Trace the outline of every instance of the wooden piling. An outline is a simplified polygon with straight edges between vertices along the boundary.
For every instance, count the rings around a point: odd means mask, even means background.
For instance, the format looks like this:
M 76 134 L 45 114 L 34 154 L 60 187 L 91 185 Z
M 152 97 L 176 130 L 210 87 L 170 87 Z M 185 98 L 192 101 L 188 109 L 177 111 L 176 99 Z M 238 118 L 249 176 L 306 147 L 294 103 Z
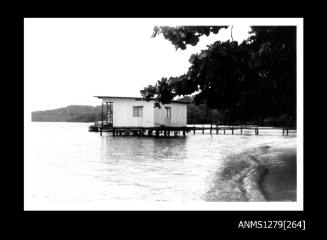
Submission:
M 103 128 L 103 117 L 104 119 L 103 112 L 103 99 L 102 101 L 101 114 L 101 128 Z
M 213 132 L 216 127 L 216 134 L 219 134 L 219 130 L 223 130 L 223 134 L 225 135 L 227 129 L 227 135 L 229 130 L 231 130 L 231 134 L 235 136 L 234 131 L 240 129 L 240 134 L 242 135 L 244 130 L 254 130 L 254 135 L 259 135 L 259 125 L 249 126 L 237 125 L 233 125 L 223 126 L 219 129 L 218 124 L 214 125 L 215 124 L 210 124 L 210 128 L 203 125 L 202 128 L 194 126 L 192 127 L 170 127 L 154 128 L 148 127 L 150 128 L 142 127 L 112 127 L 109 131 L 112 132 L 112 136 L 127 136 L 131 135 L 136 136 L 154 136 L 159 137 L 161 134 L 165 137 L 175 136 L 179 136 L 183 131 L 183 136 L 186 136 L 186 133 L 190 133 L 192 130 L 194 135 L 195 135 L 196 130 L 200 130 L 204 135 L 205 129 L 210 130 L 210 135 L 214 134 Z M 285 136 L 292 132 L 293 128 L 282 127 L 282 135 Z M 108 130 L 104 128 L 99 124 L 99 126 L 95 126 L 95 131 L 100 132 L 100 136 L 102 136 L 104 131 L 105 132 Z

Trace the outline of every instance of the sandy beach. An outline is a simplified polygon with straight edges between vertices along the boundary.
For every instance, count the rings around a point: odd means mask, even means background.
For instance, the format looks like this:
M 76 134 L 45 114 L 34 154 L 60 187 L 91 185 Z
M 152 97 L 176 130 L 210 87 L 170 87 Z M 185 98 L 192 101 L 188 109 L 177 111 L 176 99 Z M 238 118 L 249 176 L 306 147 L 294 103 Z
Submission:
M 297 169 L 296 164 L 296 145 L 295 141 L 286 141 L 280 143 L 275 143 L 262 145 L 252 149 L 236 154 L 231 155 L 226 158 L 223 165 L 218 171 L 212 187 L 207 196 L 207 201 L 284 201 L 296 201 L 296 173 Z

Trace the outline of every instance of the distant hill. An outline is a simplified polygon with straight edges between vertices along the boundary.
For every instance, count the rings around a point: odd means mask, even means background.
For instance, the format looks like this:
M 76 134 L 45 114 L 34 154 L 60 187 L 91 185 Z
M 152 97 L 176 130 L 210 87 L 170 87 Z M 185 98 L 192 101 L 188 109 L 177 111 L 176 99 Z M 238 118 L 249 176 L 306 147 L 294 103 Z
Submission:
M 71 105 L 66 107 L 50 110 L 38 111 L 32 112 L 32 121 L 37 122 L 37 121 L 42 122 L 93 122 L 101 120 L 101 105 L 95 107 L 86 105 Z M 189 124 L 201 124 L 210 123 L 212 118 L 215 123 L 218 119 L 218 112 L 215 110 L 207 110 L 205 104 L 195 105 L 192 103 L 187 105 L 187 116 Z M 176 100 L 187 102 L 192 102 L 193 98 L 187 96 Z
M 51 110 L 39 111 L 32 112 L 32 121 L 49 122 L 93 122 L 101 120 L 101 105 L 97 106 L 79 105 L 71 105 L 66 107 Z M 188 96 L 175 100 L 183 101 L 191 103 L 187 105 L 187 120 L 188 124 L 200 124 L 217 123 L 222 124 L 226 123 L 226 119 L 224 119 L 224 112 L 213 110 L 207 109 L 206 104 L 200 104 L 196 105 L 192 102 L 194 98 Z M 266 124 L 273 126 L 286 125 L 279 119 L 270 119 L 272 120 L 267 119 Z M 248 122 L 244 124 L 253 124 L 256 122 Z
M 57 109 L 51 110 L 38 111 L 32 112 L 32 121 L 51 122 L 89 122 L 100 121 L 101 119 L 101 106 L 97 106 L 93 107 L 94 106 L 80 105 L 71 105 L 66 107 Z
M 49 122 L 93 122 L 101 120 L 101 105 L 95 107 L 86 105 L 71 105 L 66 107 L 52 110 L 38 111 L 32 112 L 32 121 Z M 227 119 L 225 119 L 225 115 L 223 111 L 207 109 L 206 103 L 195 105 L 193 102 L 193 98 L 189 96 L 185 96 L 185 97 L 175 100 L 188 102 L 191 103 L 187 105 L 187 124 L 206 124 L 210 123 L 229 124 Z M 290 125 L 287 121 L 287 119 L 284 115 L 279 117 L 271 117 L 264 120 L 264 125 L 271 126 L 286 126 Z M 256 124 L 256 121 L 249 121 L 247 122 L 243 122 L 243 124 Z M 239 123 L 229 123 L 232 124 L 241 124 Z

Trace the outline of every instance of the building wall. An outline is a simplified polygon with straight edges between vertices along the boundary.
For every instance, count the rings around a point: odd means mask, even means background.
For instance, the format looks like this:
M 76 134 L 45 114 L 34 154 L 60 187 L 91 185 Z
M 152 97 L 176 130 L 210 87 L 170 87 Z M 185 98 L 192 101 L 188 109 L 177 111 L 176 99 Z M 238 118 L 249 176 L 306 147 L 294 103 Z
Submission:
M 154 108 L 154 102 L 152 101 L 149 102 L 145 101 L 132 99 L 110 98 L 106 98 L 102 100 L 105 102 L 113 102 L 113 126 L 116 127 L 129 127 L 127 126 L 134 127 L 138 126 L 147 127 L 157 127 L 161 125 L 177 127 L 186 126 L 187 124 L 187 104 L 174 103 L 163 105 L 161 105 L 161 108 Z M 143 117 L 133 117 L 133 106 L 143 106 Z M 171 119 L 167 118 L 167 113 L 165 107 L 171 107 Z
M 186 104 L 174 103 L 170 103 L 172 104 L 161 105 L 161 108 L 155 108 L 154 111 L 154 120 L 155 126 L 158 126 L 163 125 L 177 127 L 186 126 L 187 124 L 187 106 Z M 166 116 L 166 108 L 164 107 L 171 107 L 171 117 L 169 120 Z
M 113 102 L 113 127 L 127 127 L 129 126 L 134 127 L 138 126 L 149 127 L 154 127 L 154 113 L 153 102 L 148 102 L 139 100 L 129 99 L 119 99 L 115 98 L 111 99 L 107 98 L 102 101 L 109 101 Z M 143 106 L 143 117 L 133 117 L 133 106 Z

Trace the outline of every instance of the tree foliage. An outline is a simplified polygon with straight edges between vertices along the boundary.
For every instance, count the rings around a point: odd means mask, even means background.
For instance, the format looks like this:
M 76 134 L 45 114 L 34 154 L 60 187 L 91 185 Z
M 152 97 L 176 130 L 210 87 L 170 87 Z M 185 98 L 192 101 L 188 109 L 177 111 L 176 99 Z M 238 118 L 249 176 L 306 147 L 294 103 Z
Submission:
M 203 35 L 209 36 L 211 32 L 212 33 L 217 34 L 221 28 L 226 28 L 229 26 L 184 26 L 172 27 L 164 26 L 160 27 L 156 26 L 152 35 L 152 37 L 155 37 L 160 34 L 163 34 L 164 38 L 168 40 L 175 46 L 176 50 L 180 48 L 180 49 L 185 50 L 188 44 L 194 46 L 199 42 L 199 38 Z
M 240 44 L 234 41 L 216 42 L 200 53 L 191 55 L 189 60 L 192 65 L 184 75 L 176 77 L 163 78 L 154 86 L 149 86 L 140 92 L 147 99 L 152 98 L 162 103 L 168 103 L 176 96 L 187 95 L 197 92 L 194 99 L 195 104 L 205 104 L 211 109 L 215 109 L 224 112 L 225 121 L 232 123 L 256 120 L 259 124 L 263 124 L 266 118 L 279 118 L 283 115 L 286 120 L 284 124 L 290 123 L 295 124 L 296 108 L 296 28 L 287 26 L 261 26 L 251 28 L 252 36 Z M 163 27 L 154 29 L 154 36 L 157 36 L 160 32 L 178 48 L 185 49 L 184 45 L 197 43 L 198 39 L 194 40 L 186 33 L 190 32 L 196 36 L 210 33 L 224 27 L 213 28 L 214 27 L 183 27 L 173 28 Z

